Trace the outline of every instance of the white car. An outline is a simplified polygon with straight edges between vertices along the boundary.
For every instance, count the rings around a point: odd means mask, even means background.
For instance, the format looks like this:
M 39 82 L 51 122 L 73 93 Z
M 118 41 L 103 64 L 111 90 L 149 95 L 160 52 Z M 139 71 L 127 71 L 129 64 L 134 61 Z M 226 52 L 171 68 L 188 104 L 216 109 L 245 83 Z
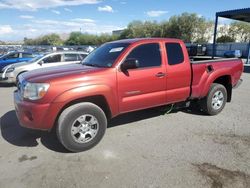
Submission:
M 20 74 L 33 70 L 44 68 L 70 64 L 79 63 L 89 54 L 85 52 L 79 52 L 69 51 L 67 52 L 63 51 L 61 52 L 57 52 L 47 53 L 43 55 L 37 57 L 27 62 L 19 63 L 10 65 L 3 68 L 2 72 L 0 72 L 0 83 L 16 83 L 17 78 Z

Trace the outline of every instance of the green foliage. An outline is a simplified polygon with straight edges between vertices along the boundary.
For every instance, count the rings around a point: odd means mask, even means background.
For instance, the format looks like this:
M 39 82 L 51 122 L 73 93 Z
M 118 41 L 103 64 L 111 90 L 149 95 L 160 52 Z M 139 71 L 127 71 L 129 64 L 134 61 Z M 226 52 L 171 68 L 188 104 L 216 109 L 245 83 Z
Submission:
M 217 38 L 217 43 L 224 43 L 231 42 L 235 42 L 235 39 L 227 35 L 223 35 Z
M 59 35 L 55 34 L 50 34 L 52 35 L 46 35 L 41 38 L 41 44 L 44 45 L 62 45 L 62 41 Z
M 206 21 L 206 18 L 200 17 L 196 14 L 183 13 L 182 15 L 176 16 L 172 16 L 169 21 L 165 21 L 160 23 L 147 21 L 144 22 L 140 21 L 134 21 L 129 24 L 127 29 L 123 31 L 120 37 L 121 39 L 126 38 L 131 38 L 154 37 L 161 37 L 178 38 L 183 40 L 186 42 L 208 42 L 212 29 L 213 23 L 210 21 Z
M 68 45 L 98 45 L 102 44 L 106 42 L 112 41 L 117 39 L 117 36 L 113 35 L 104 34 L 100 35 L 94 35 L 85 33 L 83 34 L 79 32 L 72 32 L 70 35 L 69 39 L 65 41 L 65 44 Z
M 24 44 L 27 45 L 54 45 L 54 46 L 58 45 L 62 45 L 63 43 L 63 42 L 59 35 L 55 34 L 48 34 L 50 35 L 45 35 L 41 37 L 34 39 L 32 39 L 24 38 Z
M 237 38 L 240 42 L 249 42 L 250 38 L 250 24 L 245 22 L 232 22 L 229 29 L 229 36 L 233 38 Z
M 24 44 L 29 45 L 63 45 L 61 44 L 70 45 L 99 45 L 111 41 L 119 39 L 134 38 L 161 37 L 176 38 L 181 39 L 185 42 L 200 43 L 204 43 L 208 42 L 212 35 L 213 31 L 213 22 L 206 19 L 194 13 L 183 13 L 183 14 L 170 17 L 168 21 L 159 22 L 153 21 L 133 21 L 127 25 L 127 29 L 124 29 L 120 36 L 107 34 L 95 35 L 86 33 L 76 32 L 72 32 L 69 37 L 66 41 L 62 41 L 59 36 L 60 35 L 54 34 L 47 35 L 34 39 L 24 38 Z M 250 24 L 241 22 L 234 22 L 229 26 L 220 27 L 218 34 L 218 42 L 232 42 L 236 41 L 243 42 L 248 42 L 250 38 Z
M 132 38 L 137 38 L 154 37 L 161 37 L 161 25 L 156 22 L 146 21 L 145 22 L 139 21 L 132 21 L 128 26 L 128 28 L 123 31 L 120 36 L 121 39 Z
M 6 43 L 4 41 L 0 41 L 0 45 L 5 45 Z
M 225 25 L 220 28 L 218 32 L 218 35 L 221 37 L 218 37 L 217 41 L 224 42 L 236 42 L 234 41 L 241 42 L 249 42 L 250 38 L 250 24 L 248 23 L 236 21 L 234 22 L 233 22 L 229 25 Z

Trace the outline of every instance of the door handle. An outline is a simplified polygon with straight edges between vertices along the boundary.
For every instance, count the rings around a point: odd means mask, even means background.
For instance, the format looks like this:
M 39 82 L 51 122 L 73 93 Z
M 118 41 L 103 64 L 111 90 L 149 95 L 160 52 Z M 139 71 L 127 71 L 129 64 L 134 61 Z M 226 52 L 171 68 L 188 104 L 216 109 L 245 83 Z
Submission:
M 166 74 L 162 72 L 157 73 L 155 76 L 158 77 L 164 77 Z

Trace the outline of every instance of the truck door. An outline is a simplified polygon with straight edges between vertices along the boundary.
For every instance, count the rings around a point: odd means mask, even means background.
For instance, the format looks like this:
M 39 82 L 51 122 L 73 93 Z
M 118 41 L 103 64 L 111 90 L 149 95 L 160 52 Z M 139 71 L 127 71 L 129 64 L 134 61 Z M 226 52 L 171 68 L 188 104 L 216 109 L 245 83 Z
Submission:
M 188 54 L 187 53 L 184 43 L 170 42 L 165 44 L 166 59 L 167 73 L 166 79 L 167 85 L 166 83 L 167 87 L 166 95 L 167 103 L 172 103 L 184 101 L 188 98 L 190 94 L 191 76 L 191 68 Z
M 118 81 L 118 88 L 119 104 L 120 112 L 125 112 L 157 106 L 164 103 L 166 99 L 165 90 L 166 92 L 166 76 L 165 78 L 166 69 L 165 65 L 162 60 L 161 56 L 160 43 L 147 43 L 134 47 L 128 54 L 123 62 L 129 59 L 136 59 L 139 63 L 139 67 L 135 69 L 129 69 L 126 74 L 121 70 L 118 71 L 117 79 Z

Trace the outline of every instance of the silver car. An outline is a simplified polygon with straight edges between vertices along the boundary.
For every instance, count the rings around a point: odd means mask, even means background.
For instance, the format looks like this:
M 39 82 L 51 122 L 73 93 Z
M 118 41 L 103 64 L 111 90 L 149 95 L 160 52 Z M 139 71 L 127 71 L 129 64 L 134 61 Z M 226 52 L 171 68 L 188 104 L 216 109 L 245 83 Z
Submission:
M 0 72 L 0 83 L 16 83 L 16 80 L 19 75 L 25 72 L 31 71 L 32 70 L 44 68 L 70 64 L 79 63 L 89 54 L 85 52 L 75 52 L 71 51 L 67 52 L 63 51 L 61 52 L 57 52 L 47 53 L 43 55 L 37 57 L 31 60 L 31 61 L 14 64 L 7 66 L 3 68 L 2 72 Z

